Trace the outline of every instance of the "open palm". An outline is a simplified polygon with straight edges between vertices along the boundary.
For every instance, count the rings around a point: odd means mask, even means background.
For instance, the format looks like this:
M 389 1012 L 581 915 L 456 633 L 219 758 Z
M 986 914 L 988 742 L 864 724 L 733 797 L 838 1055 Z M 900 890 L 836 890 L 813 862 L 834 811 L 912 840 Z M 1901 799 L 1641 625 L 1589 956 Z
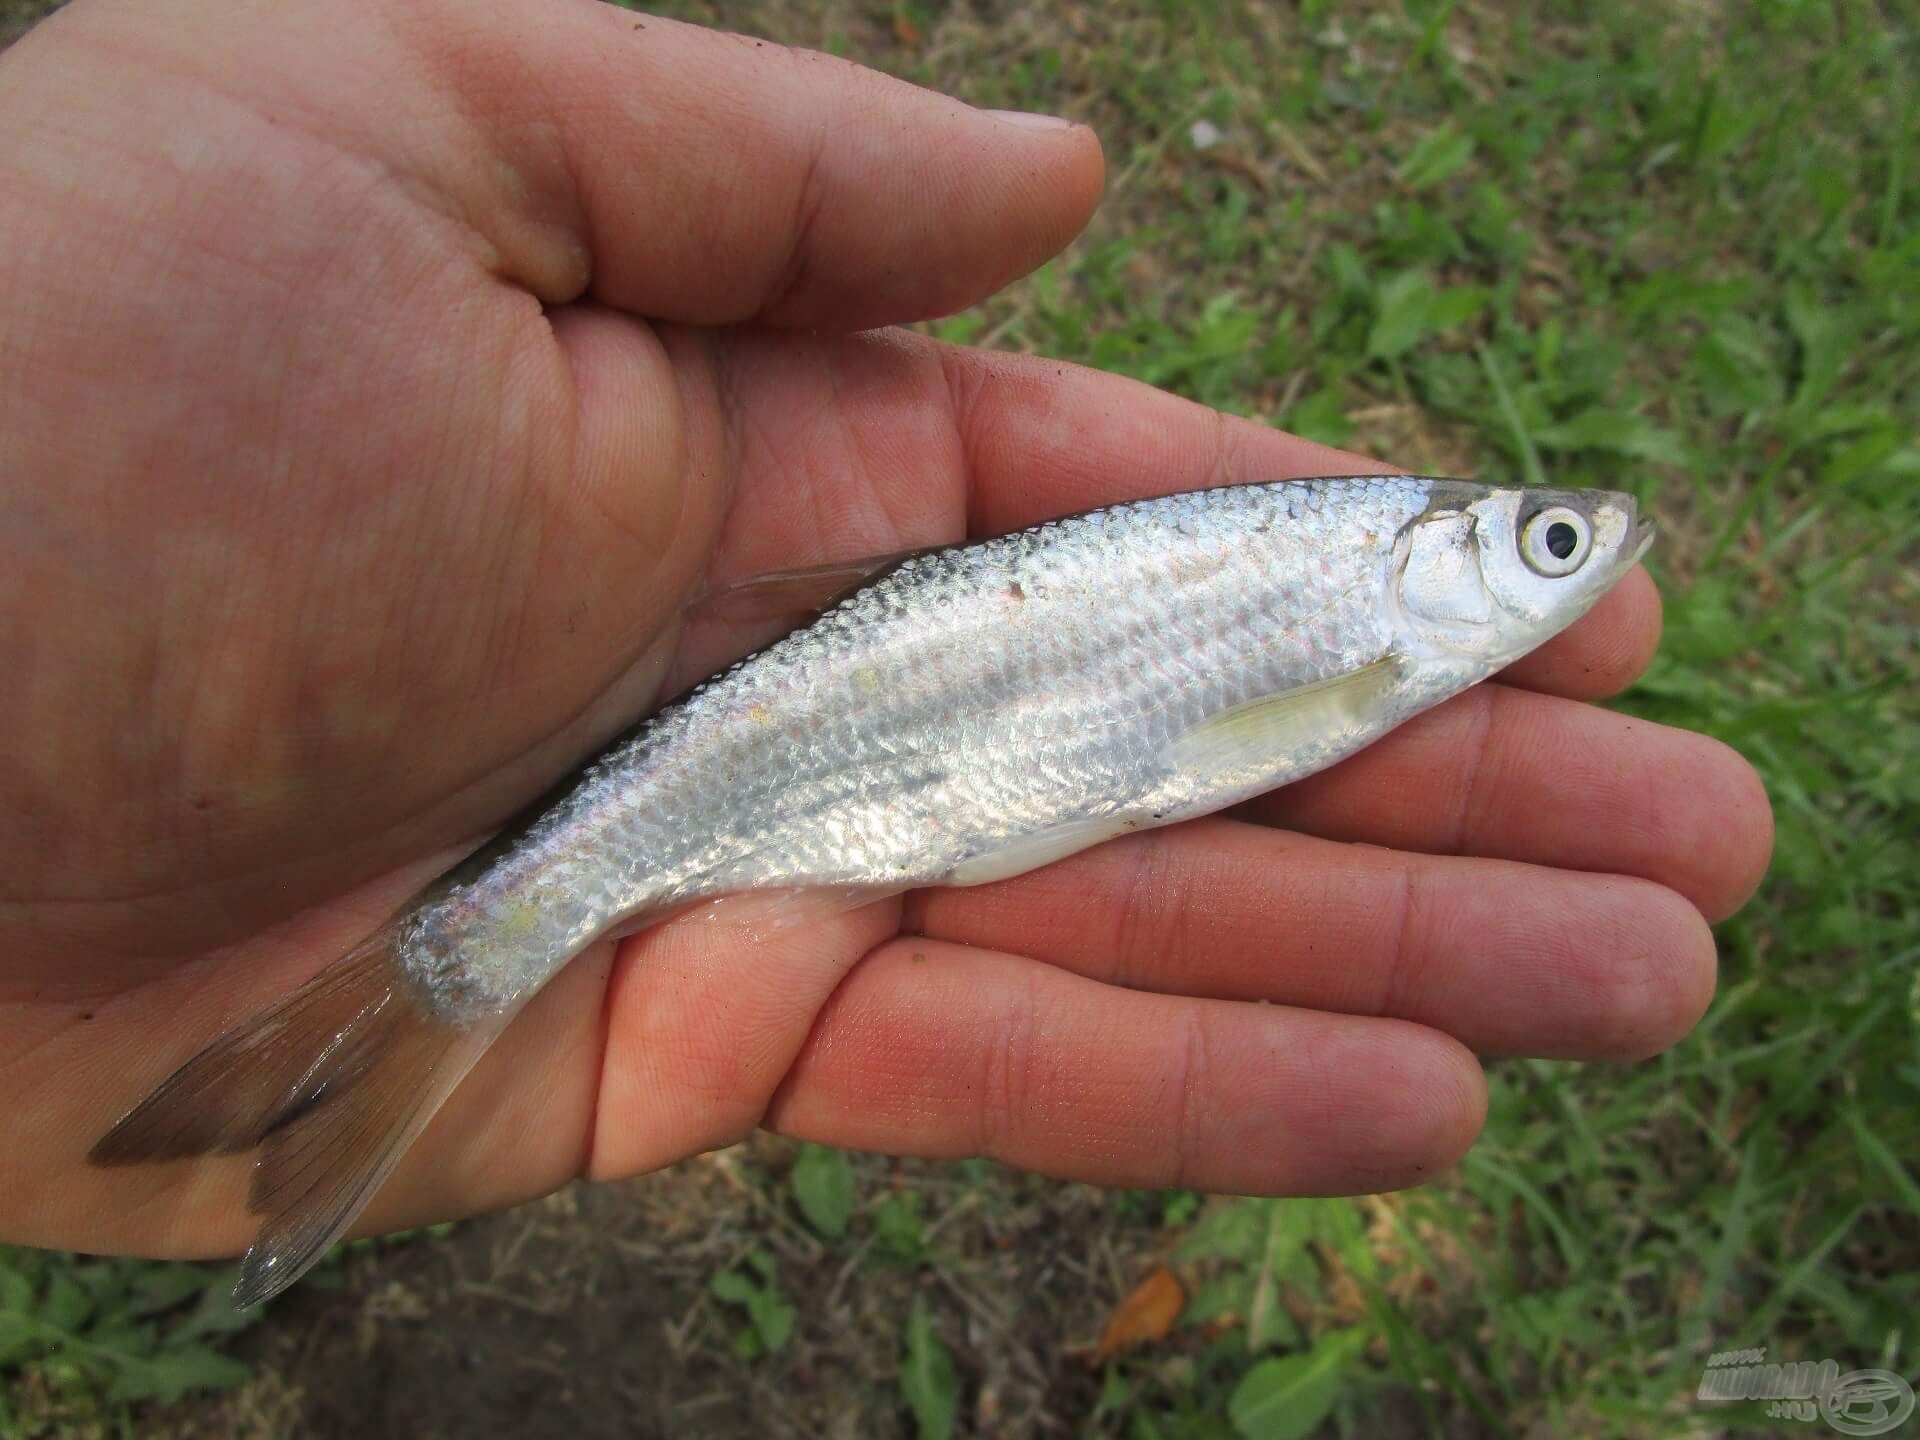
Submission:
M 214 1254 L 247 1242 L 244 1159 L 102 1173 L 81 1158 L 111 1120 L 202 1043 L 328 963 L 416 886 L 646 708 L 767 637 L 751 616 L 686 609 L 698 593 L 755 574 L 993 533 L 1113 500 L 1210 484 L 1370 469 L 1368 463 L 1099 374 L 866 328 L 959 309 L 1041 261 L 1082 226 L 1100 191 L 1099 148 L 1087 130 L 983 113 L 832 60 L 579 3 L 234 6 L 81 0 L 0 60 L 0 296 L 0 672 L 14 677 L 0 736 L 0 1237 L 83 1248 Z M 681 922 L 588 953 L 542 994 L 466 1082 L 367 1214 L 372 1229 L 512 1202 L 575 1176 L 633 1174 L 767 1126 L 846 1145 L 933 1155 L 975 1154 L 1097 1182 L 1283 1193 L 1380 1189 L 1428 1176 L 1471 1143 L 1484 1105 L 1476 1052 L 1630 1058 L 1670 1045 L 1700 1016 L 1713 987 L 1709 919 L 1740 904 L 1766 861 L 1769 819 L 1752 772 L 1717 743 L 1592 709 L 1645 665 L 1658 632 L 1658 599 L 1641 573 L 1554 645 L 1342 766 L 1230 816 L 1118 841 L 1032 875 L 971 891 L 928 892 L 770 933 Z

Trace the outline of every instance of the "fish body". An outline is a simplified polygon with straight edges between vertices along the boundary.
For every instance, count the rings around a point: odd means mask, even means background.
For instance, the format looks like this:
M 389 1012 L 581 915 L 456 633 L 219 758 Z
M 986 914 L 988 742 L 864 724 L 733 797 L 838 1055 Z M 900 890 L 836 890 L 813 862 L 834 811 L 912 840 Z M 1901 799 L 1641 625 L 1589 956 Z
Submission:
M 244 1026 L 191 1061 L 95 1148 L 102 1164 L 264 1145 L 254 1202 L 267 1219 L 242 1281 L 243 1300 L 282 1289 L 341 1231 L 457 1080 L 525 1002 L 589 944 L 715 897 L 767 891 L 831 891 L 858 897 L 1006 878 L 1121 834 L 1207 814 L 1323 768 L 1512 661 L 1584 613 L 1636 559 L 1648 539 L 1630 498 L 1605 492 L 1521 491 L 1402 475 L 1234 486 L 1118 505 L 989 540 L 920 554 L 891 567 L 808 625 L 711 679 L 616 743 L 555 801 L 431 887 L 383 932 L 315 982 L 325 1006 L 295 996 L 253 1023 L 290 1056 L 264 1069 Z M 272 1172 L 276 1145 L 308 1158 L 331 1143 L 352 1189 Z M 343 1076 L 393 1085 L 357 1102 Z M 213 1103 L 229 1111 L 215 1123 L 190 1111 Z M 298 1055 L 303 1031 L 322 1060 Z

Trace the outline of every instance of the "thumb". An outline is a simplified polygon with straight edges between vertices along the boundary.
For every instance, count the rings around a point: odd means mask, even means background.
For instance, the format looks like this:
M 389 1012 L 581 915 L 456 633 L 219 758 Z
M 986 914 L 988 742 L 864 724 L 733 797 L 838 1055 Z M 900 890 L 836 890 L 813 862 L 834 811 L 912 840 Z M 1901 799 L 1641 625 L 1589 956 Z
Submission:
M 1040 264 L 1079 232 L 1099 199 L 1104 165 L 1090 130 L 1048 117 L 985 112 L 839 59 L 577 0 L 418 0 L 219 6 L 176 0 L 143 20 L 189 31 L 196 43 L 171 47 L 220 91 L 274 117 L 301 111 L 301 123 L 392 175 L 471 228 L 480 261 L 552 305 L 585 296 L 649 318 L 704 324 L 740 322 L 855 329 L 952 313 Z M 125 28 L 129 12 L 81 6 L 95 23 Z
M 998 116 L 832 57 L 580 2 L 499 9 L 478 23 L 416 30 L 440 85 L 456 90 L 507 167 L 445 176 L 450 186 L 474 186 L 470 214 L 513 213 L 520 263 L 531 278 L 555 271 L 554 230 L 586 250 L 590 291 L 607 305 L 688 324 L 743 321 L 850 329 L 918 319 L 962 309 L 1040 264 L 1080 232 L 1099 198 L 1104 170 L 1093 132 L 1046 116 Z M 501 182 L 503 175 L 531 183 L 524 199 Z

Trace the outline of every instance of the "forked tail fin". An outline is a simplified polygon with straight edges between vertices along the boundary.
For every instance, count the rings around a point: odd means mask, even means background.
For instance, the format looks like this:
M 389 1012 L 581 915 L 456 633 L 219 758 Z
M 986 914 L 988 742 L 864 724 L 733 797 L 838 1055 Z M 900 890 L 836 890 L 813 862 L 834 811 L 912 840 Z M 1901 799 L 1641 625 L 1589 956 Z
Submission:
M 430 1119 L 510 1017 L 466 1025 L 435 1016 L 417 999 L 397 966 L 397 923 L 389 925 L 282 1001 L 219 1037 L 172 1074 L 96 1143 L 88 1157 L 97 1166 L 120 1166 L 258 1149 L 247 1207 L 262 1220 L 235 1287 L 234 1302 L 244 1308 L 291 1286 L 344 1233 Z

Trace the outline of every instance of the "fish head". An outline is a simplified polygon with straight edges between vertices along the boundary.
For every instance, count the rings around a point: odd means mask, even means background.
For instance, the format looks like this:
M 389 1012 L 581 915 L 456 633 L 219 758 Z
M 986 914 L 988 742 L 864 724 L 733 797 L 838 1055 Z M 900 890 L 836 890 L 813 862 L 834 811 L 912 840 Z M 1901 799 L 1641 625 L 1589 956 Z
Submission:
M 1634 565 L 1652 542 L 1653 526 L 1639 517 L 1634 497 L 1615 491 L 1495 488 L 1456 482 L 1436 482 L 1428 509 L 1404 529 L 1395 547 L 1393 583 L 1401 625 L 1413 647 L 1493 667 L 1526 653 L 1582 616 Z

